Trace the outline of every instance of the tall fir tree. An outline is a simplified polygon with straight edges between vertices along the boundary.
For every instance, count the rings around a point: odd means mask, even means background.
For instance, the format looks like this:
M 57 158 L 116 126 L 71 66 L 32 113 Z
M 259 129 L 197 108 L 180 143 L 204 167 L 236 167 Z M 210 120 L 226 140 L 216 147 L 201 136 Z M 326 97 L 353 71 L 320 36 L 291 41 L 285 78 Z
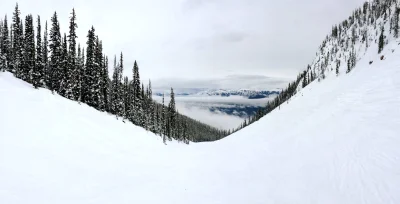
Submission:
M 61 60 L 60 64 L 61 68 L 61 75 L 60 77 L 61 81 L 59 90 L 60 95 L 61 95 L 67 98 L 70 98 L 72 90 L 70 90 L 71 86 L 68 84 L 70 84 L 71 70 L 69 66 L 68 65 L 68 51 L 67 38 L 65 32 L 64 35 L 62 39 L 61 56 Z
M 150 131 L 155 132 L 156 132 L 156 119 L 155 110 L 155 106 L 153 102 L 152 93 L 152 89 L 151 80 L 149 80 L 148 91 L 147 95 L 148 101 L 148 109 L 149 121 L 149 127 Z
M 379 55 L 382 51 L 384 47 L 384 26 L 382 26 L 381 29 L 381 33 L 379 37 L 378 48 L 378 53 Z
M 20 68 L 22 64 L 23 52 L 23 33 L 22 22 L 20 18 L 20 11 L 17 3 L 13 14 L 12 35 L 13 33 L 12 45 L 11 72 L 12 72 L 19 78 L 21 78 L 21 72 Z
M 102 84 L 102 92 L 104 103 L 104 109 L 106 112 L 110 111 L 110 103 L 109 99 L 110 91 L 110 82 L 108 68 L 108 58 L 105 56 L 103 57 L 104 61 L 103 67 Z
M 96 36 L 95 47 L 94 60 L 95 66 L 95 81 L 94 86 L 95 94 L 94 92 L 95 100 L 96 102 L 97 100 L 97 105 L 99 110 L 104 111 L 104 105 L 103 88 L 104 84 L 103 79 L 103 70 L 104 72 L 103 63 L 102 43 L 98 36 Z
M 44 33 L 43 37 L 42 56 L 42 60 L 44 67 L 43 66 L 44 71 L 44 75 L 43 77 L 46 87 L 50 89 L 51 79 L 51 73 L 50 69 L 48 56 L 49 52 L 48 48 L 49 46 L 48 39 L 48 35 L 47 22 L 46 20 Z
M 79 102 L 83 102 L 83 95 L 85 88 L 84 90 L 85 84 L 85 75 L 86 71 L 85 60 L 86 60 L 85 53 L 85 48 L 82 48 L 81 52 L 80 63 L 80 91 Z
M 77 27 L 75 10 L 73 9 L 71 14 L 69 27 L 68 42 L 69 45 L 68 50 L 68 77 L 67 98 L 73 99 L 77 101 L 79 92 L 78 93 L 79 82 L 78 77 L 79 79 L 79 71 L 77 62 L 76 47 L 76 40 L 77 36 L 76 31 Z
M 170 138 L 176 136 L 176 114 L 175 99 L 175 95 L 172 87 L 171 89 L 170 98 L 170 102 L 168 106 L 169 124 L 169 136 Z
M 124 89 L 122 83 L 123 83 L 122 79 L 123 81 L 123 54 L 121 51 L 119 63 L 116 66 L 116 71 L 117 69 L 116 76 L 116 80 L 117 86 L 115 87 L 116 95 L 116 115 L 123 117 L 124 113 L 124 106 L 125 106 L 123 98 L 124 98 Z M 115 62 L 116 64 L 116 59 Z
M 166 142 L 167 129 L 166 126 L 166 117 L 165 102 L 165 98 L 163 93 L 162 98 L 162 102 L 161 119 L 161 134 L 163 139 L 164 145 Z
M 304 70 L 303 77 L 304 75 L 303 80 L 302 87 L 304 88 L 308 85 L 307 76 L 307 72 L 305 71 Z
M 78 44 L 77 53 L 77 57 L 76 61 L 77 67 L 77 71 L 76 75 L 78 75 L 75 77 L 76 83 L 76 87 L 74 87 L 74 91 L 75 101 L 76 99 L 79 103 L 80 102 L 81 90 L 81 86 L 83 74 L 83 70 L 84 66 L 83 64 L 82 53 L 81 49 L 80 44 Z
M 124 103 L 122 117 L 124 118 L 128 118 L 129 116 L 130 111 L 129 110 L 129 86 L 128 77 L 124 77 L 123 88 L 123 95 L 122 93 L 123 99 L 123 105 Z
M 50 54 L 49 71 L 49 82 L 48 86 L 52 91 L 56 90 L 58 93 L 60 90 L 60 85 L 63 78 L 62 73 L 63 73 L 62 66 L 62 43 L 61 39 L 60 26 L 58 20 L 57 13 L 55 12 L 52 17 L 51 19 L 52 25 L 49 36 L 50 37 L 49 41 L 49 45 L 51 56 Z
M 33 83 L 33 79 L 32 75 L 35 68 L 35 42 L 34 35 L 33 18 L 30 14 L 26 16 L 25 23 L 25 34 L 24 38 L 23 63 L 21 63 L 25 66 L 21 67 L 21 78 L 29 83 Z
M 398 7 L 396 7 L 395 10 L 396 11 L 392 14 L 394 15 L 393 18 L 393 25 L 394 37 L 397 38 L 399 37 L 399 20 L 400 8 Z
M 44 68 L 45 64 L 43 61 L 43 48 L 41 34 L 41 29 L 40 16 L 38 16 L 37 19 L 37 25 L 36 44 L 36 63 L 32 74 L 33 82 L 33 86 L 36 88 L 44 86 L 44 78 L 43 80 L 44 74 Z
M 1 54 L 2 52 L 2 57 L 0 60 L 2 60 L 2 66 L 0 69 L 11 71 L 11 66 L 10 68 L 11 60 L 11 44 L 9 36 L 9 31 L 8 26 L 7 15 L 5 15 L 4 21 L 2 27 L 1 33 L 2 43 L 0 49 Z
M 142 101 L 141 92 L 140 81 L 139 68 L 137 63 L 135 59 L 133 70 L 133 110 L 135 114 L 134 113 L 133 119 L 134 123 L 138 125 L 140 122 L 142 115 L 142 109 L 141 111 L 142 103 L 141 105 Z
M 110 112 L 117 115 L 118 105 L 118 88 L 119 84 L 118 80 L 119 70 L 117 66 L 116 60 L 116 56 L 114 56 L 113 71 L 112 79 L 111 83 L 112 83 L 111 87 L 110 108 Z
M 338 59 L 336 61 L 336 76 L 339 76 L 339 72 L 340 64 L 341 61 Z
M 95 40 L 96 40 L 94 27 L 92 27 L 88 32 L 87 38 L 89 39 L 87 40 L 86 57 L 85 69 L 82 97 L 82 101 L 93 107 L 98 108 L 98 101 L 96 101 L 96 96 L 95 94 L 97 90 L 95 90 L 97 81 L 96 80 L 96 75 L 95 58 L 94 60 L 95 54 Z

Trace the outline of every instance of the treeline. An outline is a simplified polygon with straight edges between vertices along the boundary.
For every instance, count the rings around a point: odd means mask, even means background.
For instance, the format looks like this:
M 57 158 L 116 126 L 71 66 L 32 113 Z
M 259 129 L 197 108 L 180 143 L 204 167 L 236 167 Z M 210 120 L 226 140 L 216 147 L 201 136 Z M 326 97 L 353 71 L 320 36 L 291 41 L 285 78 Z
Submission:
M 268 102 L 266 106 L 259 109 L 255 115 L 247 119 L 237 128 L 231 131 L 235 132 L 244 128 L 255 122 L 273 110 L 279 108 L 282 103 L 289 102 L 291 97 L 297 93 L 298 89 L 304 88 L 317 79 L 319 82 L 325 79 L 327 72 L 334 72 L 336 76 L 340 76 L 340 67 L 344 66 L 346 74 L 351 72 L 356 65 L 358 58 L 358 52 L 365 52 L 373 43 L 377 44 L 377 48 L 376 52 L 380 54 L 388 42 L 389 38 L 397 39 L 399 37 L 400 3 L 396 0 L 374 0 L 369 2 L 365 2 L 361 7 L 356 9 L 348 18 L 339 24 L 332 27 L 332 32 L 325 38 L 320 46 L 316 58 L 312 64 L 307 66 L 306 70 L 300 73 L 295 81 L 289 83 L 288 87 L 281 92 L 274 100 Z
M 163 137 L 164 142 L 172 139 L 186 143 L 218 140 L 228 135 L 228 131 L 220 130 L 179 114 L 175 106 L 174 92 L 171 87 L 171 99 L 168 105 L 157 103 L 152 98 L 152 90 L 150 80 L 146 86 L 140 81 L 139 66 L 135 60 L 133 67 L 133 80 L 129 80 L 123 73 L 124 67 L 123 56 L 121 52 L 118 61 L 116 55 L 114 58 L 112 78 L 109 77 L 109 59 L 103 52 L 103 42 L 95 32 L 94 26 L 88 30 L 86 48 L 76 43 L 77 36 L 76 31 L 78 27 L 76 21 L 76 14 L 73 8 L 69 23 L 69 34 L 61 34 L 57 13 L 51 17 L 51 23 L 49 32 L 46 20 L 42 38 L 42 29 L 40 16 L 36 16 L 36 30 L 34 26 L 34 18 L 31 14 L 27 15 L 23 23 L 17 3 L 14 11 L 10 27 L 6 16 L 0 22 L 0 71 L 9 71 L 19 78 L 31 84 L 36 88 L 46 88 L 68 99 L 87 104 L 95 109 L 113 114 L 117 117 L 131 122 Z

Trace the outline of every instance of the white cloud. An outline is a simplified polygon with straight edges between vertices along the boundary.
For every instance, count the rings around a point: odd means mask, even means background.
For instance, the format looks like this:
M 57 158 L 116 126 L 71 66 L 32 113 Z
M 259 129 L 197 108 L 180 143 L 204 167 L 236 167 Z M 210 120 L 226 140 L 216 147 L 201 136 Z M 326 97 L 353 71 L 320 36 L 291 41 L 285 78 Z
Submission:
M 189 107 L 182 103 L 177 103 L 177 107 L 180 113 L 181 113 L 192 118 L 203 122 L 208 125 L 222 129 L 228 130 L 229 129 L 236 128 L 245 120 L 239 117 L 230 115 L 220 112 L 210 112 L 208 109 L 204 108 L 197 107 L 195 106 Z
M 271 77 L 260 75 L 229 75 L 225 77 L 213 78 L 194 79 L 176 78 L 165 78 L 152 81 L 153 87 L 155 89 L 166 90 L 172 87 L 176 90 L 185 89 L 191 89 L 195 88 L 199 89 L 229 89 L 236 90 L 244 88 L 246 89 L 261 90 L 280 90 L 288 85 L 288 82 L 292 81 L 292 79 Z

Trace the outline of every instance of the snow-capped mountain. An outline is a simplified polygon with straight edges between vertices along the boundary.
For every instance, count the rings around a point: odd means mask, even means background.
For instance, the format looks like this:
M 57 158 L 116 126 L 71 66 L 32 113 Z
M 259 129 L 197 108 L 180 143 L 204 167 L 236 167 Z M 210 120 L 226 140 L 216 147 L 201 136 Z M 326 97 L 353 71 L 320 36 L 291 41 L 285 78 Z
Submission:
M 197 93 L 197 95 L 216 96 L 228 97 L 231 96 L 239 96 L 246 97 L 250 99 L 257 99 L 270 97 L 279 94 L 279 92 L 277 91 L 258 90 L 242 89 L 236 90 L 218 89 L 214 89 L 210 90 L 204 91 Z

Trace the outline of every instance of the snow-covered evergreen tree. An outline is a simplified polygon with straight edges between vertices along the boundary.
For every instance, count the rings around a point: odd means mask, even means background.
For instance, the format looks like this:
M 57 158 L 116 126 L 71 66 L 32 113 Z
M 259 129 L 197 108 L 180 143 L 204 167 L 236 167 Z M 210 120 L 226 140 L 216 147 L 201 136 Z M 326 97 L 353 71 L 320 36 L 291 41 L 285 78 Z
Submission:
M 36 88 L 45 86 L 44 85 L 44 72 L 43 51 L 41 33 L 41 31 L 40 16 L 38 16 L 37 19 L 37 25 L 36 44 L 36 59 L 35 57 L 36 62 L 32 73 L 33 86 Z
M 168 134 L 170 138 L 176 136 L 176 111 L 175 102 L 175 98 L 173 90 L 173 88 L 171 88 L 170 99 L 170 101 L 168 107 L 168 114 L 169 118 L 168 122 L 169 130 Z
M 79 101 L 80 103 L 81 99 L 81 89 L 82 79 L 84 71 L 84 59 L 82 58 L 82 54 L 83 54 L 81 50 L 80 44 L 78 44 L 76 59 L 76 72 L 75 81 L 74 94 L 75 100 Z
M 20 18 L 20 11 L 17 3 L 13 14 L 12 35 L 13 39 L 12 40 L 12 50 L 11 69 L 10 71 L 14 73 L 18 78 L 21 78 L 21 67 L 23 59 L 23 33 L 22 22 Z
M 138 125 L 142 123 L 142 121 L 141 123 L 143 113 L 142 110 L 142 96 L 141 92 L 140 81 L 139 68 L 137 63 L 135 60 L 133 70 L 133 114 L 133 122 Z
M 104 104 L 104 111 L 107 111 L 107 113 L 110 109 L 110 102 L 109 98 L 110 92 L 110 81 L 108 71 L 108 58 L 104 55 L 103 57 L 104 61 L 102 71 L 102 95 L 104 96 L 102 96 Z
M 67 93 L 70 94 L 71 94 L 72 90 L 68 89 L 72 86 L 69 85 L 70 81 L 71 71 L 69 66 L 68 65 L 68 57 L 67 38 L 65 32 L 64 35 L 62 39 L 61 56 L 60 61 L 61 73 L 60 77 L 61 81 L 59 89 L 60 96 L 61 95 L 67 98 L 68 98 Z
M 98 38 L 100 37 L 96 36 L 95 47 L 94 59 L 95 67 L 94 65 L 95 71 L 94 88 L 95 92 L 94 93 L 95 101 L 97 101 L 97 105 L 99 110 L 104 111 L 104 104 L 105 106 L 104 100 L 103 89 L 104 85 L 103 80 L 103 68 L 104 70 L 103 63 L 103 54 L 102 41 Z
M 48 47 L 49 46 L 48 41 L 48 35 L 47 22 L 46 20 L 44 33 L 43 38 L 42 55 L 42 60 L 44 67 L 43 66 L 44 72 L 44 77 L 43 75 L 45 85 L 50 89 L 51 79 L 51 74 L 49 62 L 48 55 L 49 52 Z
M 95 58 L 95 40 L 96 40 L 94 27 L 92 27 L 88 32 L 87 39 L 86 56 L 85 71 L 82 89 L 82 101 L 93 107 L 97 108 L 98 102 L 96 99 L 96 92 L 97 92 L 95 83 L 97 83 L 96 79 L 96 75 Z
M 120 58 L 117 68 L 118 70 L 117 73 L 117 81 L 118 85 L 116 90 L 117 94 L 117 115 L 121 117 L 123 117 L 124 113 L 124 105 L 125 107 L 124 100 L 124 89 L 122 84 L 123 76 L 123 67 L 124 69 L 123 62 L 123 54 L 121 51 Z
M 112 79 L 111 83 L 110 104 L 110 112 L 117 115 L 118 99 L 118 87 L 119 83 L 118 78 L 118 72 L 119 70 L 117 66 L 116 60 L 116 56 L 114 56 L 113 71 Z
M 379 37 L 378 48 L 378 53 L 380 54 L 384 47 L 384 26 L 382 26 L 381 29 L 381 33 Z
M 21 67 L 21 78 L 29 83 L 33 83 L 33 77 L 32 75 L 34 70 L 35 64 L 35 41 L 34 37 L 33 18 L 30 14 L 26 16 L 25 23 L 25 29 L 23 56 L 23 67 Z
M 77 36 L 76 31 L 77 27 L 75 10 L 73 9 L 71 14 L 69 26 L 68 43 L 69 43 L 67 59 L 68 63 L 67 62 L 68 69 L 66 93 L 66 97 L 70 99 L 77 99 L 79 93 L 78 89 L 79 85 L 79 79 L 78 81 L 79 75 L 79 71 L 77 62 L 76 47 L 76 40 Z
M 5 15 L 4 21 L 2 25 L 1 36 L 2 42 L 0 48 L 1 56 L 0 61 L 1 59 L 1 65 L 0 69 L 4 70 L 3 71 L 7 70 L 11 71 L 11 66 L 10 68 L 11 60 L 11 44 L 9 36 L 9 31 L 8 26 L 7 15 Z
M 50 54 L 49 71 L 49 83 L 47 84 L 50 89 L 50 90 L 59 92 L 60 90 L 60 85 L 63 77 L 62 74 L 63 72 L 61 64 L 62 62 L 62 44 L 61 39 L 60 26 L 58 20 L 57 13 L 55 12 L 52 17 L 51 19 L 52 25 L 49 36 L 50 37 L 49 41 L 49 45 L 51 56 Z

